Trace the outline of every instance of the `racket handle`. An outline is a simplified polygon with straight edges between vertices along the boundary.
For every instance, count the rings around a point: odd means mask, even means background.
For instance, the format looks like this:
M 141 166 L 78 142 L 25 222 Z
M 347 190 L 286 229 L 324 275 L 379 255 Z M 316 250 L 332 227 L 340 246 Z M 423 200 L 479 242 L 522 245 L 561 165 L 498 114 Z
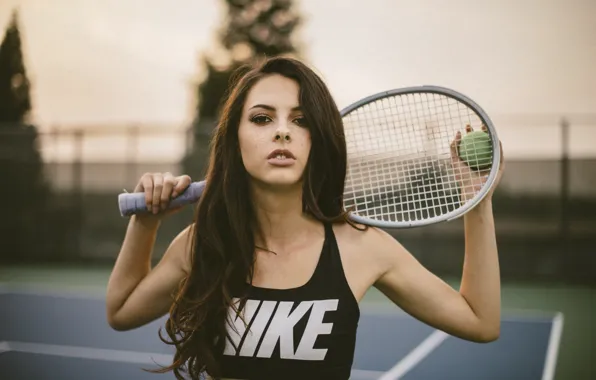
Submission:
M 141 192 L 136 193 L 123 193 L 119 194 L 118 199 L 120 214 L 124 217 L 149 212 L 146 205 L 145 194 Z M 198 201 L 204 190 L 206 182 L 204 181 L 191 183 L 184 192 L 169 202 L 168 209 L 179 207 Z

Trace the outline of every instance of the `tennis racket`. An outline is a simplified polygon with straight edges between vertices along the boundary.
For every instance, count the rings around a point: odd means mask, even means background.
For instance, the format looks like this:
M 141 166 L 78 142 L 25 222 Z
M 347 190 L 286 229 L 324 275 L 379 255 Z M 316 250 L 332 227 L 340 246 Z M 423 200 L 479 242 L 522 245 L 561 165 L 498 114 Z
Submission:
M 449 221 L 462 216 L 474 207 L 487 195 L 497 178 L 501 157 L 500 143 L 494 125 L 483 109 L 468 97 L 451 89 L 434 86 L 417 86 L 381 92 L 359 100 L 341 111 L 346 137 L 348 162 L 344 194 L 344 206 L 351 211 L 350 218 L 355 222 L 382 228 L 409 228 Z M 121 216 L 147 212 L 144 193 L 121 193 L 118 198 Z M 198 201 L 205 187 L 205 180 L 191 184 L 186 191 L 171 201 L 168 207 L 177 207 Z

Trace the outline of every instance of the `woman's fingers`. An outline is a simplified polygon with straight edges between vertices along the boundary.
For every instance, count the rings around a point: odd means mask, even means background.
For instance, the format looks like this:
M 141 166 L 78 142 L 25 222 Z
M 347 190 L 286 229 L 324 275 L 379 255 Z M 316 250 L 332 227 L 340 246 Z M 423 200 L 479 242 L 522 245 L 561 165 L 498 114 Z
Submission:
M 152 207 L 151 209 L 154 214 L 157 214 L 160 210 L 160 206 L 162 195 L 164 183 L 164 176 L 160 173 L 153 173 L 153 182 L 152 203 Z
M 146 206 L 151 213 L 156 214 L 167 209 L 172 199 L 178 196 L 185 191 L 187 187 L 191 184 L 191 179 L 188 175 L 184 175 L 176 177 L 167 171 L 166 173 L 145 173 L 140 179 L 135 188 L 135 192 L 140 192 L 144 193 Z
M 185 191 L 191 183 L 191 179 L 190 176 L 186 175 L 181 175 L 183 176 L 176 177 L 176 183 L 173 190 L 172 197 L 176 197 Z

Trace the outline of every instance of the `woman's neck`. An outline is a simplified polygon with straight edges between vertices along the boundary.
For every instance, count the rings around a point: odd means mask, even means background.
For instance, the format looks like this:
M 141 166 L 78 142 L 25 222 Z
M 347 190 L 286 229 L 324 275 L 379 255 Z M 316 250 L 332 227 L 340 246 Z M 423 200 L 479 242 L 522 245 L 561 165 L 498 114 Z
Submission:
M 302 240 L 301 237 L 312 236 L 312 233 L 320 229 L 320 223 L 303 212 L 302 195 L 302 189 L 300 185 L 283 189 L 253 185 L 252 190 L 252 196 L 257 220 L 261 234 L 256 236 L 256 245 L 263 249 L 278 253 L 291 250 L 292 246 Z

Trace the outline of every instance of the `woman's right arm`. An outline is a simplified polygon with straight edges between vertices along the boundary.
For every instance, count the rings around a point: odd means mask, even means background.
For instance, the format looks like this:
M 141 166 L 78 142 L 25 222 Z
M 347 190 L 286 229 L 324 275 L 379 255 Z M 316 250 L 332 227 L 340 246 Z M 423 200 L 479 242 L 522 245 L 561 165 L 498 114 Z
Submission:
M 148 207 L 157 207 L 156 214 L 138 215 L 131 216 L 124 240 L 108 282 L 106 298 L 107 319 L 110 326 L 119 331 L 134 329 L 150 322 L 166 314 L 171 306 L 180 283 L 190 270 L 190 237 L 193 227 L 189 226 L 176 236 L 157 265 L 151 269 L 151 256 L 162 216 L 171 214 L 177 210 L 163 212 L 169 200 L 183 191 L 191 183 L 188 176 L 174 177 L 167 173 L 165 175 L 157 174 L 147 174 L 142 177 L 134 192 L 145 192 Z

